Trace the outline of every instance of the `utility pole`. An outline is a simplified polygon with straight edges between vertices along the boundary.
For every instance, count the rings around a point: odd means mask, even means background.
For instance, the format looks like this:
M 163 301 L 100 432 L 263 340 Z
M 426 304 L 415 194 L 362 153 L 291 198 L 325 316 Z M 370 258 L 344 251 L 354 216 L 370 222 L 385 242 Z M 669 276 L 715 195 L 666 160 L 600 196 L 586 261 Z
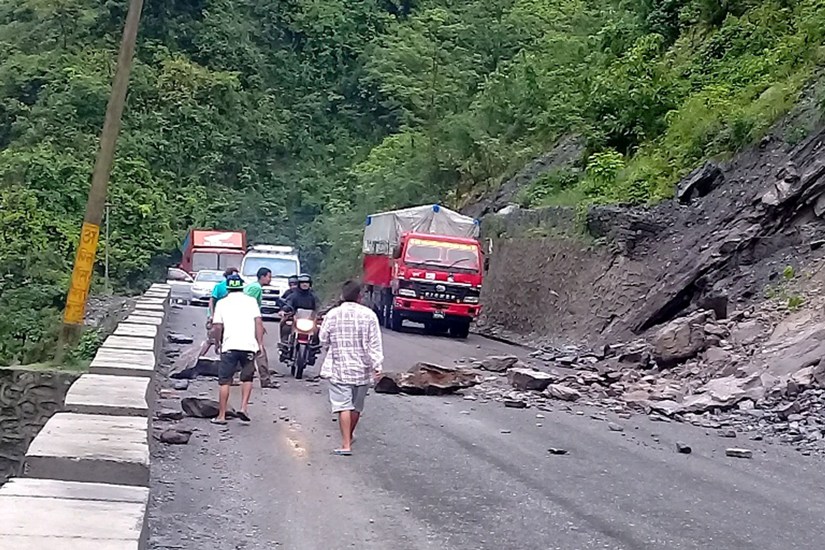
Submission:
M 104 271 L 105 287 L 108 295 L 111 291 L 109 270 L 110 262 L 110 218 L 111 204 L 107 201 L 104 206 L 105 208 L 105 250 Z
M 86 210 L 76 253 L 64 314 L 58 349 L 58 359 L 62 358 L 67 345 L 76 341 L 83 323 L 87 299 L 93 276 L 94 263 L 98 246 L 100 228 L 107 197 L 107 191 L 117 139 L 120 129 L 139 23 L 144 0 L 130 0 L 110 96 L 108 102 L 97 156 L 88 197 Z

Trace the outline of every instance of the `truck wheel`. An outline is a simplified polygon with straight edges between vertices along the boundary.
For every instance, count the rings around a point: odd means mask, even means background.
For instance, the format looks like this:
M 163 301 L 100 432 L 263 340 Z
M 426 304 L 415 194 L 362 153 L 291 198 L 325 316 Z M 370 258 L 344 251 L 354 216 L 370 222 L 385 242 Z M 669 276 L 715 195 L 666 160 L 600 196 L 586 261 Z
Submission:
M 450 327 L 450 332 L 453 337 L 461 339 L 465 339 L 469 336 L 470 328 L 470 322 L 455 322 Z
M 393 308 L 390 308 L 390 324 L 389 328 L 393 331 L 398 332 L 402 331 L 403 325 L 403 320 L 400 313 L 396 312 Z

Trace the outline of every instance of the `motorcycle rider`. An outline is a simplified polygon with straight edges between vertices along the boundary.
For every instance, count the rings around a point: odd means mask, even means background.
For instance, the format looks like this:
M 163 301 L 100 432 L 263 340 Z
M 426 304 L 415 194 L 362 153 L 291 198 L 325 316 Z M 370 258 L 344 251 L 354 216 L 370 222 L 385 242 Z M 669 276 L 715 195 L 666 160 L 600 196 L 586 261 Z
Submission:
M 312 289 L 312 277 L 305 273 L 297 276 L 297 286 L 291 293 L 287 291 L 284 296 L 286 297 L 284 306 L 281 310 L 285 313 L 282 317 L 280 326 L 281 348 L 282 361 L 289 356 L 290 350 L 287 344 L 291 333 L 291 326 L 287 324 L 287 320 L 291 318 L 297 310 L 301 309 L 306 310 L 310 310 L 316 313 L 322 304 Z
M 281 296 L 282 304 L 283 305 L 289 297 L 291 295 L 297 290 L 298 286 L 298 275 L 293 275 L 288 278 L 288 284 L 289 288 L 285 291 L 283 295 Z

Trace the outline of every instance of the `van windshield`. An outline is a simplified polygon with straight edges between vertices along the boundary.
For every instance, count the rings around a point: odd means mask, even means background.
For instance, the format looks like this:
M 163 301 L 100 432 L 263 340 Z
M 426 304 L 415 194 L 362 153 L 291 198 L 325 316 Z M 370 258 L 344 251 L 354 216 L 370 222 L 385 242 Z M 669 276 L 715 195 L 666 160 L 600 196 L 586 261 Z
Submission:
M 406 263 L 446 268 L 450 268 L 475 271 L 479 271 L 479 256 L 477 247 L 469 244 L 441 242 L 421 239 L 410 239 L 404 259 Z
M 244 260 L 241 274 L 245 277 L 255 277 L 259 269 L 263 267 L 269 268 L 272 272 L 273 277 L 277 277 L 286 278 L 294 275 L 298 275 L 299 267 L 298 262 L 294 259 L 272 256 L 251 256 L 247 255 Z

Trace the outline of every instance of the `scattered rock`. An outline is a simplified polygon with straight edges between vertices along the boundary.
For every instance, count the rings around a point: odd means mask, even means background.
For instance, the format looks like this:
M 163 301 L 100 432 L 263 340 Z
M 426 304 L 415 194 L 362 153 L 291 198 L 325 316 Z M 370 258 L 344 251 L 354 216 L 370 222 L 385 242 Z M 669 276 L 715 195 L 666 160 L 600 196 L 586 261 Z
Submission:
M 183 413 L 190 417 L 201 418 L 214 418 L 218 416 L 219 408 L 219 404 L 216 400 L 192 397 L 188 397 L 181 400 L 181 406 Z M 236 416 L 235 411 L 231 409 L 227 411 L 227 417 L 232 418 Z
M 155 416 L 158 420 L 165 421 L 178 421 L 182 419 L 185 414 L 181 411 L 169 409 L 164 409 L 157 412 Z
M 565 449 L 552 447 L 548 449 L 549 454 L 554 455 L 565 455 L 569 452 Z
M 682 442 L 677 442 L 676 445 L 677 452 L 681 454 L 691 454 L 692 452 L 692 448 L 688 445 Z
M 176 373 L 171 374 L 169 378 L 176 379 L 193 379 L 199 376 L 213 377 L 217 377 L 220 362 L 220 358 L 201 357 L 197 359 L 195 366 L 188 368 Z
M 189 385 L 189 380 L 183 379 L 179 379 L 181 380 L 174 380 L 173 384 L 173 388 L 176 390 L 181 391 L 188 389 Z
M 622 432 L 625 430 L 624 429 L 621 425 L 611 422 L 608 425 L 609 430 L 615 432 Z
M 504 401 L 504 406 L 508 408 L 512 408 L 521 409 L 527 408 L 528 404 L 526 402 L 519 400 L 515 400 L 509 399 Z
M 733 430 L 727 429 L 729 430 L 723 430 L 719 432 L 719 436 L 723 438 L 736 438 L 737 436 L 736 432 Z
M 751 450 L 738 448 L 730 448 L 725 450 L 726 456 L 735 458 L 750 459 L 753 457 L 753 453 Z
M 177 344 L 191 344 L 195 341 L 192 337 L 173 332 L 167 333 L 167 339 L 170 343 Z
M 191 432 L 175 429 L 167 429 L 162 432 L 158 438 L 162 443 L 176 445 L 183 445 L 188 444 L 191 436 Z
M 514 356 L 489 356 L 478 363 L 478 366 L 482 369 L 493 372 L 504 372 L 518 363 L 519 361 L 518 357 Z
M 536 391 L 542 391 L 546 389 L 555 378 L 553 375 L 544 372 L 519 367 L 508 369 L 507 374 L 509 383 L 516 389 L 523 391 L 533 390 Z

